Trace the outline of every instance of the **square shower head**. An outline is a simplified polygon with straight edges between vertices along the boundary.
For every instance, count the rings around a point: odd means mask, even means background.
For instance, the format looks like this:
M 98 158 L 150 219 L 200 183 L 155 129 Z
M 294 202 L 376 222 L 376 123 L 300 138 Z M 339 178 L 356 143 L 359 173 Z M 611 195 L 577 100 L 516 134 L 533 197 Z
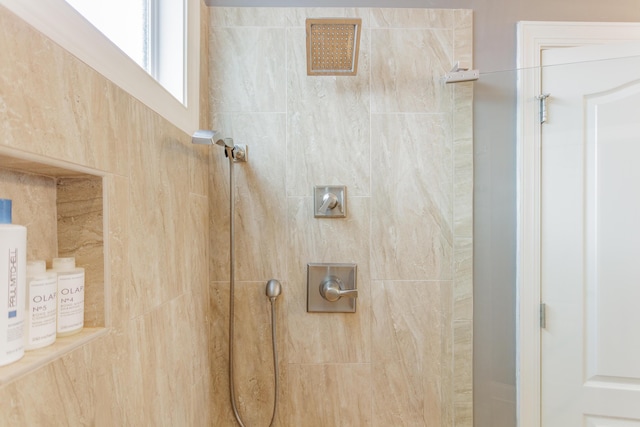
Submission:
M 309 18 L 306 22 L 307 48 L 307 75 L 356 75 L 361 27 L 361 19 L 357 18 L 352 19 L 334 18 L 313 19 Z

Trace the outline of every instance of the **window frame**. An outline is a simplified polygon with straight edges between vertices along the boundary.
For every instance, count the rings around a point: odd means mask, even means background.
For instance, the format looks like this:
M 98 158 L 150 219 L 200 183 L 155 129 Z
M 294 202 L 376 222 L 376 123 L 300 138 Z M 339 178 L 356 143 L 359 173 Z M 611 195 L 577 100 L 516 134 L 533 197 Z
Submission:
M 189 134 L 199 128 L 200 10 L 199 0 L 185 0 L 185 20 L 184 103 L 178 100 L 157 81 L 84 18 L 81 14 L 63 0 L 0 0 L 0 4 L 4 6 L 82 61 L 182 130 Z

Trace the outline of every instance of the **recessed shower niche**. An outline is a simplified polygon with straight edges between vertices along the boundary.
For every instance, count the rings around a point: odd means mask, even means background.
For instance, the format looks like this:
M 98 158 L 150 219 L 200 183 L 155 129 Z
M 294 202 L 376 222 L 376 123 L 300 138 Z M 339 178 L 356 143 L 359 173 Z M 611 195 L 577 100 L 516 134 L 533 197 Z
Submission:
M 13 223 L 27 226 L 27 259 L 32 260 L 46 260 L 48 268 L 53 257 L 75 257 L 77 266 L 85 268 L 85 296 L 84 329 L 77 334 L 58 338 L 54 344 L 37 350 L 27 351 L 22 359 L 0 368 L 0 387 L 62 356 L 107 332 L 106 303 L 105 249 L 105 201 L 103 187 L 104 176 L 89 169 L 34 155 L 0 149 L 0 198 L 13 199 Z

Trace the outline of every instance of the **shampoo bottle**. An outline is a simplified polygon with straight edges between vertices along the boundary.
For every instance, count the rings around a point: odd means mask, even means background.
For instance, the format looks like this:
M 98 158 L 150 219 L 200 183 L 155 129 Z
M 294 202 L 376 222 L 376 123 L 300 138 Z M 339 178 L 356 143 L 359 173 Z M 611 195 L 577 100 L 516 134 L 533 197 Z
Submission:
M 46 272 L 46 261 L 28 261 L 27 264 L 26 308 L 25 343 L 25 350 L 31 350 L 47 346 L 55 342 L 56 338 L 57 284 L 57 276 L 55 272 Z
M 0 199 L 0 366 L 8 364 L 21 358 L 24 354 L 24 322 L 25 300 L 26 268 L 26 240 L 27 232 L 26 227 L 12 224 L 12 200 Z
M 70 335 L 81 331 L 84 324 L 84 284 L 85 276 L 83 268 L 76 268 L 75 263 L 75 258 L 70 257 L 66 258 L 53 258 L 51 271 L 56 272 L 58 277 L 57 281 L 58 285 L 57 290 L 57 337 Z

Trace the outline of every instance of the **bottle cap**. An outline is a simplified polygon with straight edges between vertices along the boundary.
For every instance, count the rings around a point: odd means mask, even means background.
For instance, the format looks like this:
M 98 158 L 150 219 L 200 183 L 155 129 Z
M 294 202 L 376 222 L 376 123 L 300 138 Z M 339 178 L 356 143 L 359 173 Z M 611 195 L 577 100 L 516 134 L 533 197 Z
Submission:
M 0 199 L 0 224 L 12 224 L 12 201 L 8 199 Z
M 66 257 L 64 258 L 53 258 L 52 263 L 52 269 L 55 270 L 71 270 L 75 269 L 75 258 L 73 257 Z
M 27 277 L 33 277 L 42 274 L 46 273 L 46 262 L 43 260 L 36 260 L 34 261 L 28 261 L 27 264 Z

